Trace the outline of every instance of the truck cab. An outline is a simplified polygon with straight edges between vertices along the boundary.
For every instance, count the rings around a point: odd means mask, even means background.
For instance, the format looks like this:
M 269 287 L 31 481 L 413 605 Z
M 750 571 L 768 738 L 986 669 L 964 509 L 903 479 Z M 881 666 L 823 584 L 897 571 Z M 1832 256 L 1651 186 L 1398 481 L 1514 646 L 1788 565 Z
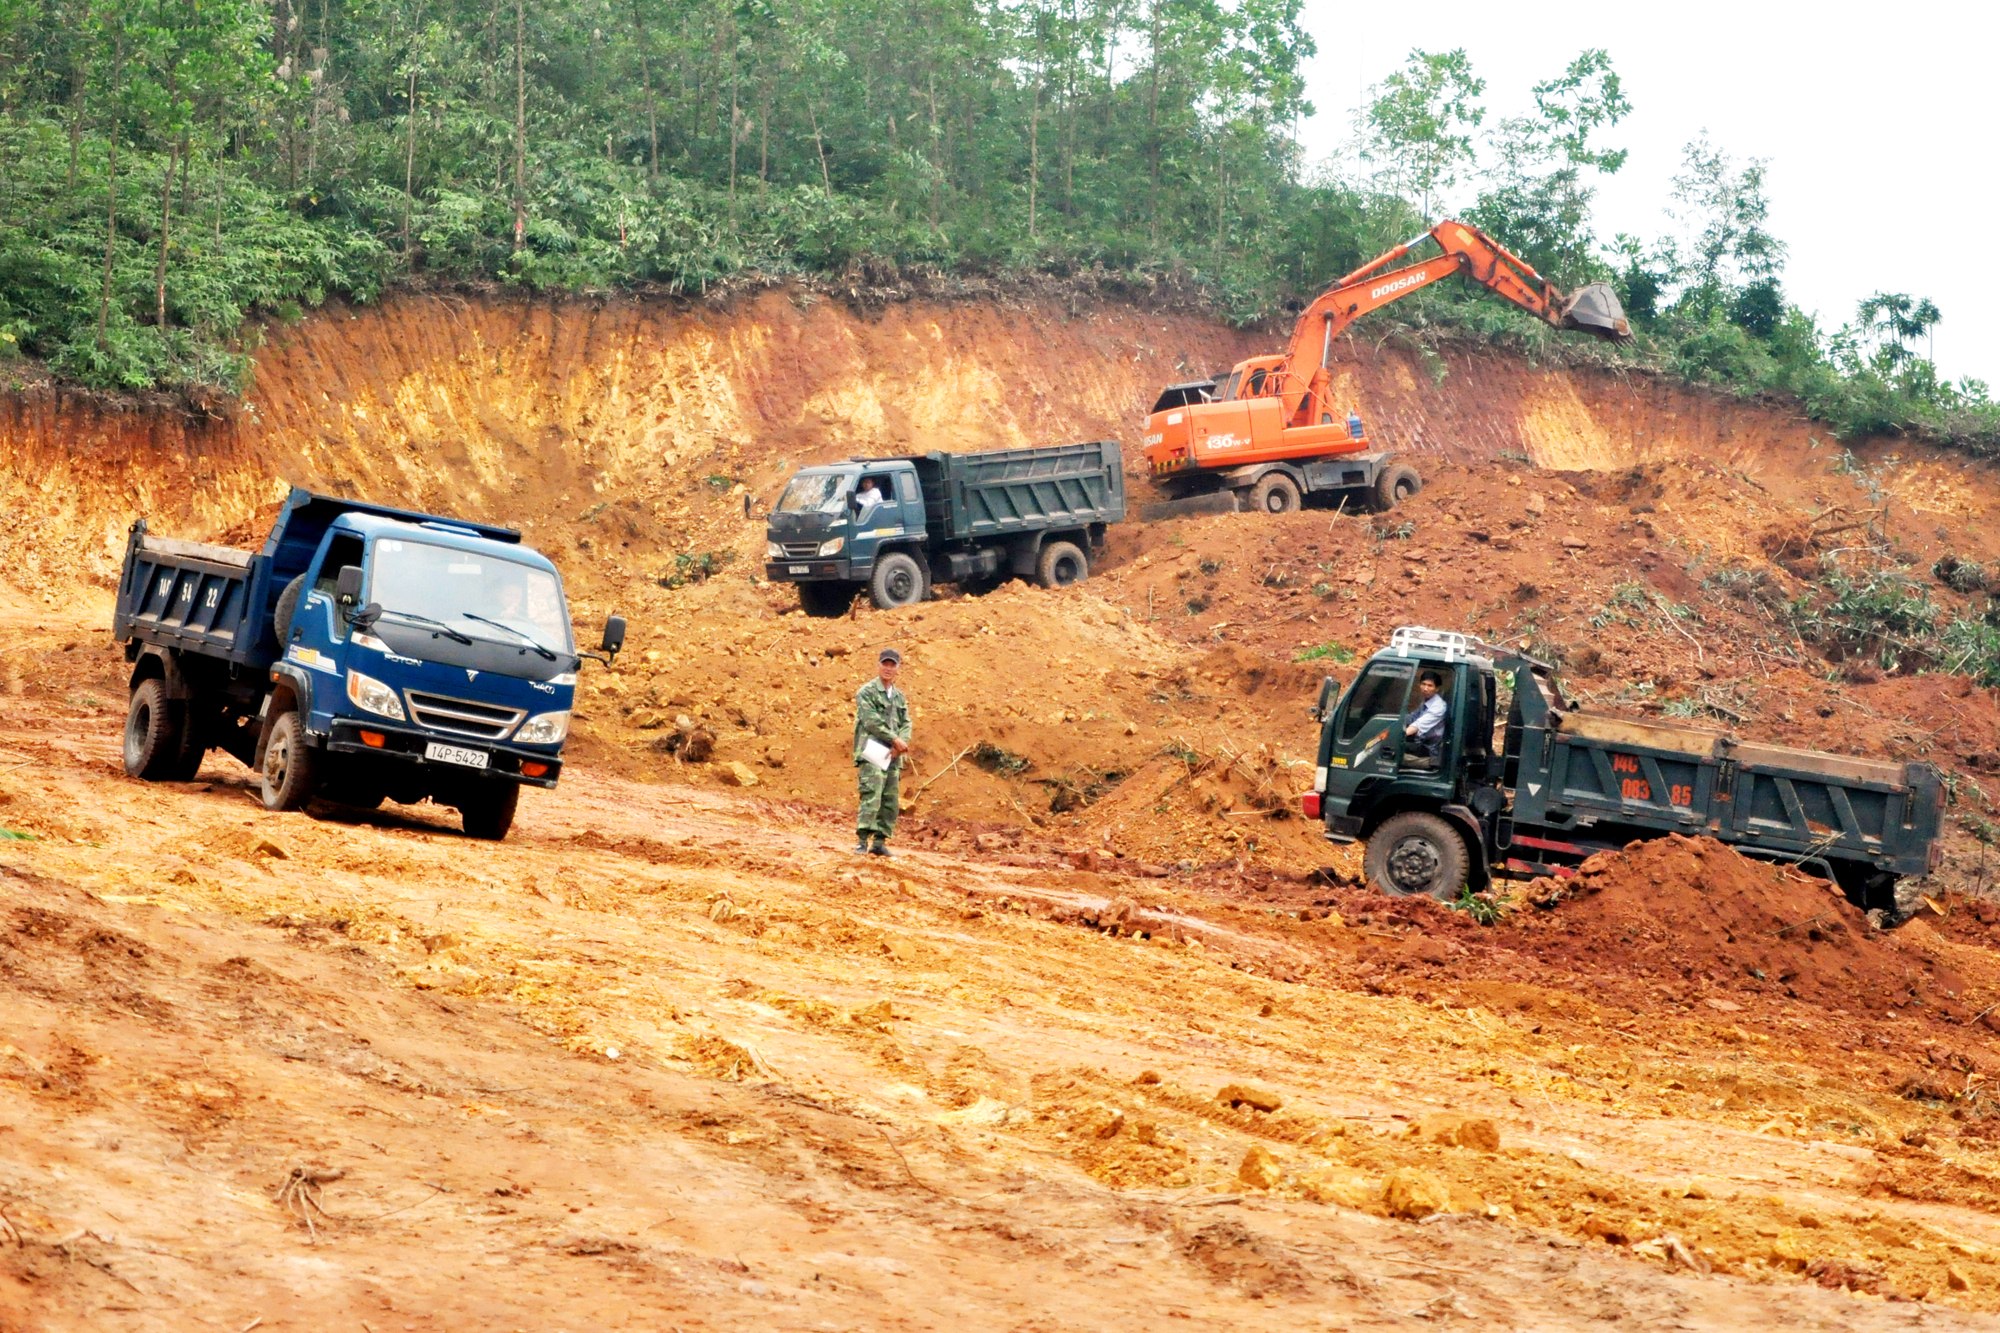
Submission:
M 368 779 L 330 772 L 333 781 L 362 783 L 395 799 L 420 799 L 448 773 L 447 787 L 477 782 L 518 782 L 553 787 L 560 772 L 579 663 L 560 575 L 540 553 L 484 538 L 472 529 L 435 521 L 413 523 L 375 514 L 347 513 L 330 523 L 277 629 L 284 645 L 277 671 L 291 681 L 308 732 L 331 755 L 402 760 L 411 771 L 373 765 Z
M 766 575 L 773 581 L 836 580 L 849 586 L 869 581 L 884 545 L 921 545 L 927 534 L 925 502 L 916 468 L 906 459 L 862 460 L 803 469 L 790 480 L 767 520 Z

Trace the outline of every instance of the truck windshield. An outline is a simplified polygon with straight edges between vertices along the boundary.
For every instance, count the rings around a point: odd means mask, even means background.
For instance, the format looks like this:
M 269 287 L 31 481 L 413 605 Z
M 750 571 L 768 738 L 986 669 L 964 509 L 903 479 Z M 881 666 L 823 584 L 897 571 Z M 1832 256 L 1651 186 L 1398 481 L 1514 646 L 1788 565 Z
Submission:
M 778 512 L 809 512 L 840 513 L 854 481 L 853 473 L 800 474 L 787 486 L 777 506 Z
M 384 538 L 376 542 L 368 596 L 390 613 L 426 617 L 467 636 L 517 645 L 523 633 L 543 647 L 562 653 L 574 651 L 570 625 L 559 582 L 552 573 L 484 552 L 471 552 L 418 541 Z

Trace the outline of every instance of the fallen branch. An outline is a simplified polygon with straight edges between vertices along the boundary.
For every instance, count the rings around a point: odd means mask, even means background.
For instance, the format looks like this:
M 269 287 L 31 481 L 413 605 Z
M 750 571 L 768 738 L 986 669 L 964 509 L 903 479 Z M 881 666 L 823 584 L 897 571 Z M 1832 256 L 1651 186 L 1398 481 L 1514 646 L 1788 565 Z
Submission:
M 960 750 L 944 768 L 920 785 L 912 795 L 912 800 L 919 796 L 933 783 L 952 771 L 965 756 L 977 748 L 976 742 Z

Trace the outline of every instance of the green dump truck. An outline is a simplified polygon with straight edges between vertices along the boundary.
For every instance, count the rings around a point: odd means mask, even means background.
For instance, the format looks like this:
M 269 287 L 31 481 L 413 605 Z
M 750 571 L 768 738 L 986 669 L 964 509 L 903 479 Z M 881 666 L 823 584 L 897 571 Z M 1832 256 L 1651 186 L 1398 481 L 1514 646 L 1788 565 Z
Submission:
M 766 575 L 771 581 L 797 583 L 803 608 L 813 615 L 841 615 L 863 589 L 882 610 L 926 600 L 935 580 L 982 590 L 1014 577 L 1031 579 L 1045 587 L 1065 587 L 1088 577 L 1093 552 L 1102 547 L 1107 525 L 1124 519 L 1125 500 L 1121 453 L 1115 440 L 1040 448 L 858 459 L 803 469 L 790 480 L 767 521 Z
M 1791 863 L 1835 882 L 1862 909 L 1893 909 L 1896 880 L 1935 868 L 1941 857 L 1942 777 L 1930 764 L 1889 762 L 1747 742 L 1714 730 L 1590 714 L 1564 701 L 1551 665 L 1466 635 L 1408 626 L 1395 633 L 1334 702 L 1336 682 L 1327 678 L 1315 714 L 1321 722 L 1314 786 L 1303 807 L 1334 842 L 1365 841 L 1367 879 L 1387 894 L 1450 897 L 1493 876 L 1567 875 L 1590 854 L 1670 833 L 1710 836 L 1750 856 Z M 1417 745 L 1405 733 L 1427 675 L 1445 704 L 1443 731 L 1432 744 Z

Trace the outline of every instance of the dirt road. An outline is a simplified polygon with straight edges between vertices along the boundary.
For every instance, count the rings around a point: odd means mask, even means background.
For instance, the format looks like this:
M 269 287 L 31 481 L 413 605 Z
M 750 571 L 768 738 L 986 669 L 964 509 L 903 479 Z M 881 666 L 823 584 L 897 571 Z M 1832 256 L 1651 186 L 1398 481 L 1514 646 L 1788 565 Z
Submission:
M 1396 924 L 1340 923 L 1218 879 L 1149 880 L 915 853 L 884 866 L 847 857 L 845 828 L 827 813 L 573 772 L 500 847 L 469 843 L 426 810 L 267 815 L 227 759 L 187 786 L 145 786 L 117 771 L 114 718 L 19 699 L 0 740 L 9 841 L 0 882 L 0 1201 L 12 1230 L 0 1252 L 0 1307 L 17 1328 L 737 1328 L 1351 1327 L 1463 1316 L 1500 1327 L 1907 1326 L 1922 1306 L 1929 1327 L 2000 1303 L 2000 1225 L 1972 1194 L 1994 1160 L 1974 1139 L 1926 1155 L 1958 1192 L 1925 1202 L 1886 1188 L 1917 1125 L 1951 1122 L 1885 1090 L 1875 1068 L 1824 1046 L 1798 1006 L 1753 1033 L 1719 1015 L 1520 986 L 1485 997 L 1345 984 L 1334 963 Z M 1118 934 L 1119 898 L 1152 929 Z

